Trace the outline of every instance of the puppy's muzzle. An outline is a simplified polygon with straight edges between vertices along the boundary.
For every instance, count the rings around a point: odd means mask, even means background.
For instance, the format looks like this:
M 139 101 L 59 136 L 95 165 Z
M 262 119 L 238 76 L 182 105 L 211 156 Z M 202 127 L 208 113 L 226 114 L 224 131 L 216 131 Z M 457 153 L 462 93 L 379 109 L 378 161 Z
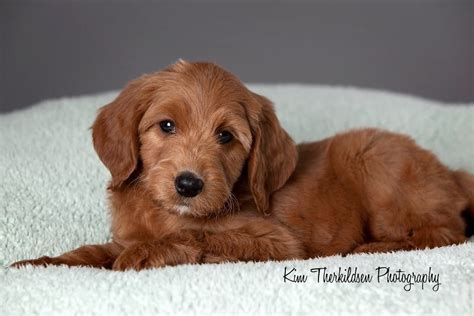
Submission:
M 184 197 L 194 197 L 198 195 L 202 190 L 204 183 L 198 176 L 191 172 L 187 171 L 178 175 L 175 180 L 175 187 L 178 194 Z

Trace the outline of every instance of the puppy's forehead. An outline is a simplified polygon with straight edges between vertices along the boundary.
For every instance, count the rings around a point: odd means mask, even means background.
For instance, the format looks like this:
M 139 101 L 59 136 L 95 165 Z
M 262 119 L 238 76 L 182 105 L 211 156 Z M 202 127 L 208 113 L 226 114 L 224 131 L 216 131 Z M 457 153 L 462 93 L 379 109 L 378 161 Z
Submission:
M 169 83 L 160 88 L 158 96 L 153 104 L 154 110 L 182 116 L 184 115 L 190 118 L 208 119 L 217 118 L 221 116 L 238 116 L 245 117 L 245 110 L 242 104 L 246 99 L 246 92 L 244 88 L 231 81 L 203 80 L 190 80 L 184 81 L 180 81 Z
M 165 94 L 179 98 L 182 102 L 194 108 L 204 110 L 208 109 L 212 111 L 224 106 L 228 106 L 234 104 L 238 105 L 246 96 L 246 91 L 244 87 L 233 80 L 225 78 L 193 78 L 185 80 L 179 80 L 169 87 L 163 87 L 170 92 Z M 169 89 L 173 89 L 172 93 Z

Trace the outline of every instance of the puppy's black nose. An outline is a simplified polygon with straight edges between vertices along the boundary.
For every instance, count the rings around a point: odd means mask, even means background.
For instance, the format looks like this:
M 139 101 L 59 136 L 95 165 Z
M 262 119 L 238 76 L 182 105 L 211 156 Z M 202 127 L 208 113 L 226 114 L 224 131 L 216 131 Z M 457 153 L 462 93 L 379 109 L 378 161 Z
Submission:
M 193 173 L 186 171 L 177 176 L 175 180 L 175 187 L 178 194 L 185 197 L 194 197 L 201 192 L 204 185 L 204 182 L 200 179 Z

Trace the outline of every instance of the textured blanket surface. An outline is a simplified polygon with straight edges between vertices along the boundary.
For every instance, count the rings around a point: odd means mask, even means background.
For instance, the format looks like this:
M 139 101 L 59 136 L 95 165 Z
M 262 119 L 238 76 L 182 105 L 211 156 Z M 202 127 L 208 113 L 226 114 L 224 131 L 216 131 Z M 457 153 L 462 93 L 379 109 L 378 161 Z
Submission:
M 0 315 L 53 314 L 142 315 L 162 313 L 199 314 L 266 314 L 415 313 L 474 315 L 474 244 L 472 240 L 462 245 L 419 251 L 386 254 L 338 256 L 301 261 L 207 265 L 188 265 L 137 272 L 121 273 L 95 269 L 59 267 L 12 269 L 6 267 L 13 261 L 45 255 L 56 255 L 88 243 L 101 243 L 110 239 L 106 206 L 106 185 L 109 175 L 94 152 L 89 128 L 99 107 L 114 99 L 116 92 L 95 95 L 44 101 L 26 110 L 0 115 L 0 265 Z M 421 145 L 433 151 L 448 166 L 474 172 L 474 105 L 445 105 L 432 101 L 391 93 L 350 88 L 290 85 L 250 85 L 256 92 L 266 95 L 275 102 L 277 113 L 285 128 L 297 142 L 320 139 L 353 127 L 374 126 L 409 134 Z

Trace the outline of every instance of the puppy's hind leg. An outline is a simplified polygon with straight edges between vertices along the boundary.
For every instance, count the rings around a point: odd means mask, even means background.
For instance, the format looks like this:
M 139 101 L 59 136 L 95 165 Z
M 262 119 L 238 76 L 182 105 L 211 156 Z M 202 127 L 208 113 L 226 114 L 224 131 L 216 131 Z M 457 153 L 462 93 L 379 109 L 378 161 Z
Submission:
M 420 249 L 440 247 L 465 242 L 465 224 L 460 214 L 466 207 L 468 200 L 452 172 L 437 159 L 432 153 L 417 146 L 415 142 L 404 136 L 393 134 L 386 134 L 374 140 L 363 154 L 358 168 L 363 185 L 360 191 L 360 195 L 365 204 L 368 235 L 366 240 L 367 244 L 358 246 L 353 252 L 381 252 Z
M 396 241 L 377 241 L 359 245 L 351 253 L 366 253 L 389 252 L 401 250 L 410 250 L 432 248 L 463 243 L 467 238 L 461 233 L 457 233 L 452 230 L 445 227 L 427 227 L 414 230 L 410 232 L 406 240 Z

